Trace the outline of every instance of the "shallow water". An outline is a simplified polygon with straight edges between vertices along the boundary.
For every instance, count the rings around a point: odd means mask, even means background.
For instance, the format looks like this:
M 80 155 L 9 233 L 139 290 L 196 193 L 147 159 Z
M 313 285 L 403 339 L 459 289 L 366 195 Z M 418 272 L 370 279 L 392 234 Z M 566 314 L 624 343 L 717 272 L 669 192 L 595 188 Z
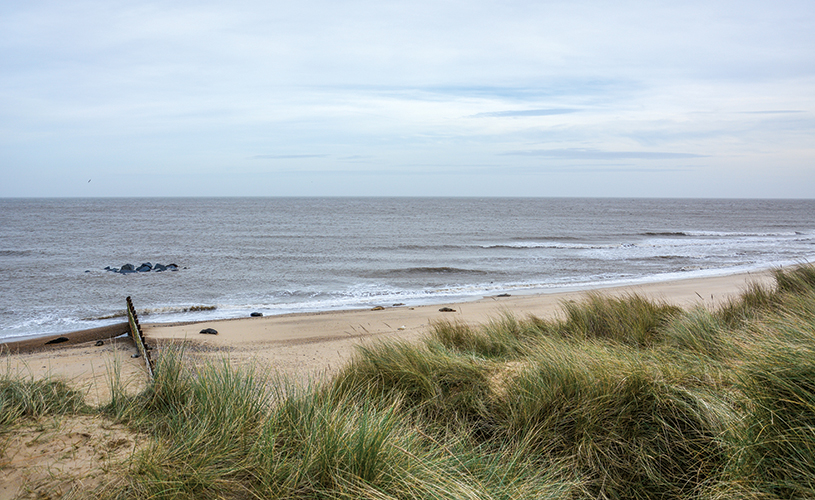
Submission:
M 146 322 L 197 320 L 244 316 L 255 310 L 266 314 L 464 300 L 488 294 L 525 292 L 731 273 L 810 261 L 815 255 L 815 200 L 544 199 L 450 198 L 152 198 L 148 199 L 0 199 L 0 338 L 63 332 L 121 321 L 125 296 L 132 296 Z M 118 274 L 103 269 L 146 262 L 179 265 L 179 271 Z

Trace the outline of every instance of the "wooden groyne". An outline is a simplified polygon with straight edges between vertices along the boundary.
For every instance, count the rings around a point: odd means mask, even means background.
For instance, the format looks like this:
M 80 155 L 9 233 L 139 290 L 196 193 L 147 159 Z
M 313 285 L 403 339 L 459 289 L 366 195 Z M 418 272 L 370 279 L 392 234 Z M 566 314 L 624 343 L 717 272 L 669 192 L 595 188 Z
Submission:
M 139 324 L 138 318 L 130 296 L 126 297 L 127 309 L 127 315 L 130 328 L 130 335 L 136 345 L 140 355 L 145 361 L 146 368 L 149 376 L 152 380 L 153 376 L 153 361 L 150 352 L 146 346 L 146 345 L 143 333 Z

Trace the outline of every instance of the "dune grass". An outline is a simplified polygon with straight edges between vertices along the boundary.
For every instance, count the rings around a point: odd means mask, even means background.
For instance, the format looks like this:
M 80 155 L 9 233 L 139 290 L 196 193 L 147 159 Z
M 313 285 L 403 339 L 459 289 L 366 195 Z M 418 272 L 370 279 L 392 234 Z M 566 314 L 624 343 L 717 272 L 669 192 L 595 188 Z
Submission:
M 7 374 L 0 377 L 0 433 L 8 431 L 11 426 L 26 418 L 38 418 L 47 415 L 57 415 L 74 414 L 89 410 L 83 399 L 82 393 L 71 388 L 63 381 L 51 379 L 25 379 Z
M 235 367 L 228 362 L 191 364 L 183 347 L 162 350 L 154 381 L 140 394 L 128 395 L 115 383 L 110 405 L 93 410 L 151 436 L 151 444 L 132 457 L 118 480 L 93 493 L 98 498 L 191 499 L 195 498 L 456 499 L 596 498 L 609 499 L 778 499 L 815 497 L 815 271 L 810 265 L 775 272 L 775 287 L 749 286 L 742 295 L 715 312 L 702 308 L 684 310 L 637 296 L 610 297 L 590 293 L 583 301 L 565 303 L 563 320 L 521 319 L 506 315 L 480 326 L 446 322 L 436 324 L 420 344 L 389 342 L 363 348 L 334 379 L 301 387 L 273 378 L 259 367 Z M 85 408 L 66 387 L 2 380 L 3 423 Z M 42 403 L 55 393 L 58 403 Z

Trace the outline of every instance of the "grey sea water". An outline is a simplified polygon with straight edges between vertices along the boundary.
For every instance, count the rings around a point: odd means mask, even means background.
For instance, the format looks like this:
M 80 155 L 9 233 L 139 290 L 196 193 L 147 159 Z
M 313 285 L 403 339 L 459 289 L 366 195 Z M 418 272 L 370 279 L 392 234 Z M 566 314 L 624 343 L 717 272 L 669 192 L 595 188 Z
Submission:
M 126 296 L 132 296 L 146 323 L 246 316 L 254 311 L 270 314 L 370 307 L 375 305 L 439 303 L 501 293 L 525 293 L 732 273 L 812 261 L 815 256 L 815 200 L 363 198 L 146 198 L 138 199 L 0 199 L 0 341 L 34 335 L 64 332 L 122 321 Z M 103 268 L 145 263 L 177 264 L 180 270 L 119 275 Z

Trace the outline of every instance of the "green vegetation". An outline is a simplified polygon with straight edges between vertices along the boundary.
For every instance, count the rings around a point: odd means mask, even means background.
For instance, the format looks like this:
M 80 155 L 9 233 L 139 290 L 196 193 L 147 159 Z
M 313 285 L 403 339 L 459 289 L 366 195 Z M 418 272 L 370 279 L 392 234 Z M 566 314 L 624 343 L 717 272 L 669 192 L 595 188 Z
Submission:
M 75 414 L 90 409 L 83 403 L 83 394 L 70 388 L 64 382 L 53 380 L 37 380 L 33 379 L 25 380 L 15 377 L 0 377 L 0 434 L 9 431 L 12 426 L 24 418 L 37 418 L 47 415 L 56 415 Z
M 610 499 L 778 499 L 815 497 L 815 267 L 776 271 L 776 287 L 750 286 L 741 296 L 716 312 L 697 307 L 687 311 L 632 295 L 615 299 L 592 294 L 581 303 L 565 303 L 563 320 L 518 319 L 508 315 L 481 326 L 438 323 L 419 345 L 392 342 L 366 347 L 332 380 L 302 388 L 254 370 L 228 364 L 187 364 L 184 348 L 166 349 L 159 358 L 155 380 L 141 395 L 128 395 L 115 383 L 111 403 L 97 411 L 152 437 L 149 445 L 134 455 L 117 480 L 93 495 L 103 498 L 191 499 L 198 498 L 453 499 L 599 498 Z M 2 425 L 41 414 L 83 411 L 72 392 L 51 381 L 42 385 L 2 380 Z

